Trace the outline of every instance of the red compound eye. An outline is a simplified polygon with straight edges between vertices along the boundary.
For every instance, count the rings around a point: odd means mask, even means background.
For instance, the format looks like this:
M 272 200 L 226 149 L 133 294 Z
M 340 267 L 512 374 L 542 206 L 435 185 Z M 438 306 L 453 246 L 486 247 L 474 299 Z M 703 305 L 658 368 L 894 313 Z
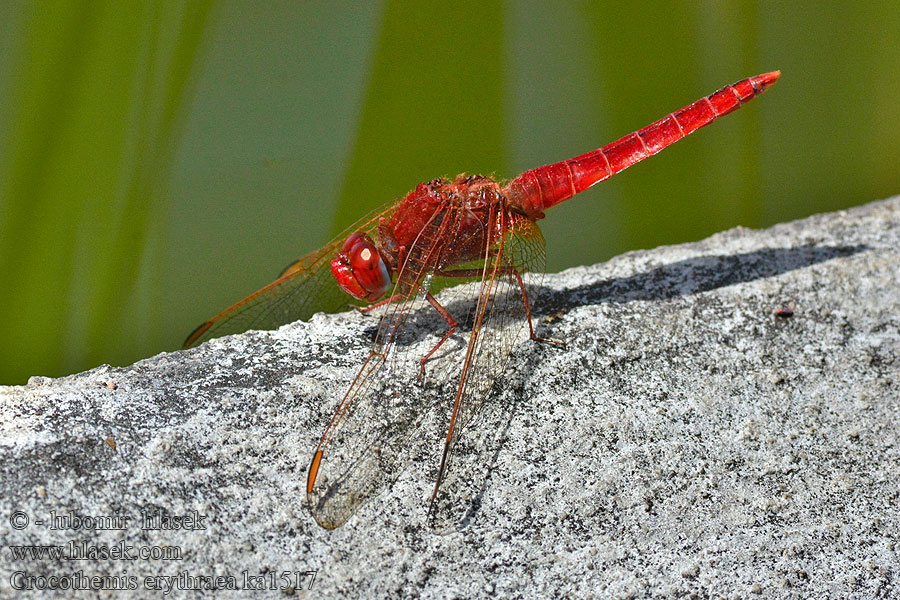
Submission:
M 391 283 L 391 276 L 389 268 L 369 236 L 361 232 L 357 232 L 348 237 L 343 246 L 343 250 L 332 262 L 332 271 L 339 285 L 348 293 L 358 298 L 365 298 L 368 302 L 373 302 L 381 298 L 389 288 Z
M 350 266 L 359 284 L 370 293 L 367 297 L 370 301 L 379 299 L 389 288 L 391 281 L 389 270 L 374 244 L 360 241 L 350 250 Z
M 355 245 L 361 241 L 366 242 L 371 244 L 372 241 L 370 237 L 364 233 L 360 232 L 357 232 L 350 235 L 344 243 L 342 249 L 343 252 L 349 252 Z
M 375 246 L 370 243 L 362 242 L 355 245 L 350 252 L 350 260 L 351 268 L 359 275 L 359 270 L 369 270 L 376 269 L 382 260 Z

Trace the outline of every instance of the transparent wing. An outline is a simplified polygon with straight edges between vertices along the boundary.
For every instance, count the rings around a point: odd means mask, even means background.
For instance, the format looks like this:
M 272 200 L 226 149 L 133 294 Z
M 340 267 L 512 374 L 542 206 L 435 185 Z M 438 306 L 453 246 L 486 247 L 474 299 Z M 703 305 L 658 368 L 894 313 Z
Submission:
M 453 439 L 478 409 L 505 361 L 525 320 L 520 287 L 513 271 L 530 273 L 534 267 L 543 265 L 543 240 L 533 222 L 497 211 L 493 218 L 508 220 L 502 240 L 489 246 L 484 229 L 471 227 L 471 213 L 447 210 L 426 227 L 410 253 L 409 268 L 399 275 L 395 294 L 401 292 L 401 302 L 387 306 L 373 351 L 338 408 L 314 456 L 308 480 L 308 502 L 317 521 L 327 529 L 339 526 L 364 502 L 392 481 L 417 452 L 420 428 L 426 418 L 439 418 L 447 427 L 457 398 L 462 396 Z M 485 239 L 482 258 L 443 269 L 440 264 L 449 243 L 458 248 L 468 243 L 461 235 Z M 424 291 L 453 285 L 435 298 L 458 323 L 456 333 L 442 344 L 425 364 L 425 385 L 418 381 L 422 358 L 430 352 L 450 327 L 428 301 Z
M 496 379 L 503 371 L 511 351 L 528 322 L 529 316 L 526 301 L 531 304 L 536 297 L 543 277 L 545 262 L 545 247 L 543 235 L 535 222 L 514 213 L 503 215 L 501 226 L 506 232 L 488 259 L 485 276 L 480 283 L 477 306 L 472 317 L 472 333 L 469 338 L 466 358 L 462 366 L 460 381 L 445 447 L 445 455 L 449 456 L 459 434 L 479 411 Z
M 478 303 L 471 316 L 471 333 L 467 340 L 466 354 L 459 369 L 458 386 L 449 400 L 451 404 L 443 447 L 429 509 L 434 527 L 454 526 L 460 516 L 459 509 L 468 510 L 469 506 L 461 506 L 459 500 L 476 496 L 488 475 L 484 461 L 496 447 L 502 433 L 497 429 L 504 417 L 498 410 L 490 410 L 482 427 L 467 434 L 464 446 L 469 453 L 459 465 L 462 469 L 451 469 L 451 459 L 461 435 L 483 411 L 484 404 L 493 386 L 502 374 L 512 349 L 524 336 L 530 314 L 525 302 L 533 306 L 543 276 L 545 257 L 543 237 L 535 222 L 515 214 L 506 214 L 497 227 L 506 232 L 490 254 L 483 279 L 479 283 Z M 445 478 L 449 486 L 447 497 L 438 502 L 438 492 Z
M 224 310 L 202 324 L 189 335 L 183 344 L 186 349 L 213 338 L 242 332 L 252 329 L 274 329 L 282 325 L 301 319 L 306 320 L 317 312 L 337 312 L 354 302 L 354 298 L 344 292 L 333 279 L 330 268 L 330 262 L 337 254 L 349 233 L 363 230 L 376 240 L 379 218 L 389 218 L 399 203 L 393 202 L 371 213 L 352 225 L 322 248 L 303 257 L 288 266 L 275 281 Z
M 438 265 L 436 260 L 455 233 L 450 225 L 460 217 L 438 205 L 408 251 L 408 256 L 396 280 L 392 296 L 400 298 L 385 307 L 372 351 L 338 407 L 317 448 L 310 468 L 307 489 L 311 512 L 322 527 L 333 528 L 342 524 L 360 504 L 377 493 L 396 476 L 409 459 L 412 438 L 419 430 L 422 420 L 441 396 L 433 386 L 421 386 L 418 380 L 420 361 L 436 343 L 434 337 L 446 332 L 448 325 L 426 301 L 424 290 Z M 472 235 L 482 235 L 477 229 Z

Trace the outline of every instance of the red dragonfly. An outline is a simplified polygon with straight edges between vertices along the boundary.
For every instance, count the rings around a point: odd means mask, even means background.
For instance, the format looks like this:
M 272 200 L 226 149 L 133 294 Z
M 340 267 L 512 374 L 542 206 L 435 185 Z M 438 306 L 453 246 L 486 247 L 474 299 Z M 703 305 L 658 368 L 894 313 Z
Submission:
M 652 155 L 758 96 L 781 76 L 777 71 L 741 80 L 607 146 L 564 161 L 526 171 L 504 185 L 486 177 L 460 175 L 452 181 L 438 179 L 418 185 L 413 191 L 357 222 L 329 244 L 291 264 L 277 280 L 209 319 L 187 337 L 185 348 L 218 336 L 253 329 L 268 329 L 324 311 L 339 311 L 351 297 L 384 310 L 371 352 L 337 408 L 314 453 L 308 473 L 307 500 L 315 519 L 326 528 L 338 527 L 366 500 L 395 478 L 408 458 L 410 438 L 422 422 L 427 407 L 443 400 L 447 431 L 432 497 L 432 507 L 458 434 L 481 406 L 526 322 L 532 339 L 546 342 L 534 334 L 528 300 L 539 284 L 544 264 L 544 241 L 535 221 L 544 217 L 544 211 Z M 437 341 L 426 339 L 420 322 L 436 314 L 440 319 L 430 327 Z M 410 384 L 427 374 L 436 385 L 413 388 Z M 433 312 L 418 310 L 429 304 Z

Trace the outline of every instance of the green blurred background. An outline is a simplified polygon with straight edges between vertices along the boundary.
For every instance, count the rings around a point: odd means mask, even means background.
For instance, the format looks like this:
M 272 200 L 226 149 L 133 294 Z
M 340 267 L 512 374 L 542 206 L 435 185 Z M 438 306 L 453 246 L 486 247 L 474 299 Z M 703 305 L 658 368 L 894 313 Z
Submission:
M 19 384 L 32 375 L 58 376 L 106 363 L 120 365 L 178 347 L 195 325 L 273 279 L 288 262 L 320 246 L 357 217 L 413 188 L 418 181 L 465 172 L 506 176 L 592 150 L 745 76 L 780 68 L 783 78 L 764 97 L 659 155 L 554 209 L 541 224 L 548 242 L 548 271 L 600 261 L 627 250 L 692 240 L 738 225 L 758 227 L 900 194 L 900 6 L 897 1 L 789 3 L 698 2 L 606 3 L 481 2 L 468 4 L 404 1 L 358 3 L 312 2 L 5 2 L 0 5 L 0 383 Z

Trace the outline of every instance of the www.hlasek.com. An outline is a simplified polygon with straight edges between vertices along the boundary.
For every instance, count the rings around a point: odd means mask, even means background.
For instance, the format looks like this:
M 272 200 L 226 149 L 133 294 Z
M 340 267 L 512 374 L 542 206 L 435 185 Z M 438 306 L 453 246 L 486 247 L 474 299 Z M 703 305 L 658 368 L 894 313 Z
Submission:
M 77 541 L 71 540 L 64 545 L 9 545 L 10 556 L 13 561 L 66 560 L 183 560 L 183 554 L 182 548 L 176 545 L 158 546 L 136 546 L 129 544 L 124 540 L 111 545 L 90 543 L 86 541 Z

